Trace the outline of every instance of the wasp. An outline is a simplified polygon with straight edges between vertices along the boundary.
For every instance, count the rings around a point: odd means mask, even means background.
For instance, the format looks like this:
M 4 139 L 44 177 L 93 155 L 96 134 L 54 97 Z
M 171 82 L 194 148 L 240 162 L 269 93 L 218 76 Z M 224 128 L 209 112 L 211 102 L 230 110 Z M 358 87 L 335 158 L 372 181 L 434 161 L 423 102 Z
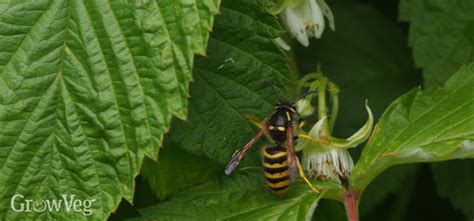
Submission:
M 289 185 L 296 177 L 297 172 L 315 193 L 319 193 L 311 184 L 305 175 L 294 149 L 294 141 L 297 137 L 293 135 L 297 127 L 295 123 L 295 117 L 297 114 L 295 103 L 312 93 L 317 93 L 314 91 L 308 91 L 295 101 L 291 102 L 282 101 L 279 97 L 279 103 L 276 104 L 273 111 L 268 119 L 264 121 L 261 128 L 248 143 L 234 153 L 225 170 L 226 175 L 230 175 L 238 166 L 247 153 L 255 143 L 259 140 L 261 136 L 265 134 L 273 141 L 273 145 L 263 148 L 263 160 L 264 172 L 266 180 L 266 184 L 272 191 L 275 195 L 285 195 L 289 190 Z M 275 94 L 278 95 L 276 90 L 271 82 L 266 82 L 269 83 Z

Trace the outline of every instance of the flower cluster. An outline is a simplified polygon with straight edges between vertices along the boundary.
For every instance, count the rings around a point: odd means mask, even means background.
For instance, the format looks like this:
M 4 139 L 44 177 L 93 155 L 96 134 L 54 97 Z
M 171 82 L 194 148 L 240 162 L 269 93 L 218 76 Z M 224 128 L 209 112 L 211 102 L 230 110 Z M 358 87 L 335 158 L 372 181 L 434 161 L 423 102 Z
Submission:
M 307 85 L 312 90 L 317 90 L 318 110 L 318 121 L 307 134 L 301 130 L 299 132 L 300 139 L 295 149 L 303 151 L 303 164 L 305 168 L 309 173 L 310 177 L 325 180 L 333 180 L 339 182 L 342 177 L 346 178 L 349 176 L 354 164 L 347 148 L 352 148 L 367 140 L 372 130 L 374 121 L 372 113 L 366 102 L 365 108 L 368 114 L 368 120 L 358 131 L 348 138 L 344 139 L 333 137 L 331 131 L 334 124 L 338 109 L 338 94 L 339 90 L 337 86 L 321 74 L 309 74 L 304 78 L 314 78 L 317 79 Z M 314 111 L 315 108 L 310 104 L 311 100 L 306 100 L 297 105 L 299 113 L 307 114 Z M 326 104 L 326 94 L 327 90 L 330 94 L 330 98 L 332 102 L 331 113 L 329 116 Z
M 324 15 L 328 18 L 330 28 L 335 31 L 334 18 L 330 9 L 324 0 L 279 0 L 271 11 L 275 14 L 279 14 L 283 24 L 291 36 L 296 38 L 303 46 L 307 47 L 309 44 L 309 38 L 313 37 L 320 38 L 324 32 L 325 24 Z M 285 50 L 289 50 L 289 46 L 280 38 L 276 38 L 276 42 Z

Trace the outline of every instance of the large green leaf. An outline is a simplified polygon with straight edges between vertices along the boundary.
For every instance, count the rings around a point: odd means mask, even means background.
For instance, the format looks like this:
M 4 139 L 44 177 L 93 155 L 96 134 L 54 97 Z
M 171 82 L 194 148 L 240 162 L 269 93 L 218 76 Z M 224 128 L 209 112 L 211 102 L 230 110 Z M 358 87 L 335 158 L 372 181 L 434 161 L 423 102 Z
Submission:
M 400 18 L 401 20 L 410 22 L 409 40 L 412 47 L 416 65 L 423 68 L 425 85 L 430 87 L 440 85 L 452 75 L 462 64 L 466 64 L 474 60 L 474 56 L 472 52 L 474 49 L 474 12 L 474 1 L 468 0 L 443 0 L 431 1 L 409 0 L 402 0 L 400 3 Z
M 410 22 L 410 42 L 413 47 L 413 51 L 417 65 L 424 68 L 425 85 L 429 87 L 438 85 L 445 81 L 460 65 L 474 60 L 472 53 L 474 49 L 474 15 L 472 12 L 474 9 L 474 2 L 467 0 L 458 0 L 452 1 L 448 0 L 436 1 L 416 1 L 402 0 L 400 6 L 400 19 Z M 474 182 L 469 176 L 463 176 L 463 174 L 469 174 L 469 168 L 473 168 L 474 162 L 448 162 L 433 167 L 433 172 L 440 195 L 449 199 L 454 206 L 462 210 L 466 216 L 471 217 L 474 215 L 474 211 L 471 206 L 473 202 L 471 197 L 465 197 L 472 192 L 471 187 Z M 455 181 L 456 188 L 452 188 Z M 464 177 L 457 179 L 452 177 Z
M 222 178 L 215 180 L 176 194 L 171 201 L 160 203 L 155 206 L 141 210 L 140 213 L 145 220 L 301 220 L 310 219 L 318 203 L 319 198 L 315 193 L 302 182 L 292 185 L 289 194 L 283 197 L 279 197 L 272 194 L 269 190 L 265 188 L 262 182 L 263 176 L 260 168 L 241 168 L 239 174 L 228 178 Z M 335 186 L 328 183 L 326 188 L 334 188 Z
M 172 115 L 185 119 L 187 110 L 188 84 L 190 80 L 194 53 L 204 53 L 208 34 L 218 4 L 218 0 L 185 1 L 84 1 L 41 0 L 37 1 L 14 1 L 0 4 L 0 208 L 0 220 L 25 219 L 64 219 L 71 220 L 93 218 L 104 219 L 116 208 L 121 198 L 133 199 L 134 180 L 145 154 L 155 159 L 164 134 L 168 129 Z M 93 215 L 88 217 L 78 213 L 68 211 L 16 213 L 10 209 L 10 200 L 16 193 L 30 199 L 60 199 L 62 194 L 75 195 L 77 200 L 96 199 L 92 206 Z
M 418 88 L 413 90 L 395 101 L 386 111 L 375 128 L 372 136 L 364 149 L 360 158 L 352 173 L 351 182 L 356 189 L 363 190 L 372 179 L 386 168 L 396 164 L 420 162 L 428 162 L 460 158 L 474 158 L 474 63 L 460 69 L 446 84 L 443 88 L 424 91 Z
M 271 112 L 277 100 L 272 91 L 263 80 L 270 80 L 280 88 L 284 88 L 294 80 L 292 72 L 288 66 L 286 57 L 272 40 L 282 31 L 275 18 L 265 10 L 271 1 L 263 0 L 257 1 L 250 0 L 246 1 L 224 1 L 221 6 L 221 13 L 217 18 L 209 42 L 208 53 L 206 57 L 197 58 L 194 73 L 195 80 L 190 87 L 191 98 L 189 102 L 189 120 L 185 121 L 177 120 L 172 123 L 171 132 L 167 135 L 164 148 L 178 148 L 192 155 L 194 159 L 176 157 L 182 160 L 166 160 L 171 165 L 160 168 L 160 163 L 146 162 L 144 166 L 144 175 L 151 181 L 151 186 L 161 199 L 177 190 L 176 186 L 184 187 L 200 183 L 204 179 L 191 179 L 191 176 L 200 176 L 210 178 L 209 173 L 200 166 L 195 166 L 196 162 L 207 161 L 213 161 L 219 163 L 219 174 L 223 175 L 223 168 L 232 155 L 234 151 L 245 144 L 258 129 L 241 115 L 246 114 L 253 114 L 262 118 Z M 242 163 L 246 165 L 260 165 L 259 150 L 262 146 L 258 143 Z M 165 172 L 166 168 L 181 167 L 185 164 L 188 172 L 193 175 L 176 180 L 174 174 Z M 173 186 L 167 186 L 166 183 L 179 182 Z M 159 176 L 158 180 L 153 176 Z

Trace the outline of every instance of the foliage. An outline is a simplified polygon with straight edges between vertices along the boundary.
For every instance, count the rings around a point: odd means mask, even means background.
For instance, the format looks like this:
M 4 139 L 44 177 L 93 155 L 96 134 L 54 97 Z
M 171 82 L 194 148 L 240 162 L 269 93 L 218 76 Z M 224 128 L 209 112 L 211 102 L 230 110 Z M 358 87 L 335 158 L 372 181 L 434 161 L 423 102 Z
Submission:
M 472 205 L 474 198 L 472 188 L 474 180 L 471 175 L 473 168 L 473 162 L 468 160 L 458 160 L 447 162 L 437 163 L 433 165 L 432 170 L 437 187 L 437 191 L 441 197 L 449 199 L 449 200 L 454 207 L 461 210 L 467 217 L 474 217 L 474 211 L 471 205 Z
M 403 21 L 409 21 L 410 25 L 409 42 L 413 49 L 414 58 L 416 65 L 423 68 L 424 82 L 427 87 L 440 86 L 453 73 L 463 64 L 467 64 L 474 61 L 474 58 L 471 52 L 474 48 L 474 15 L 472 12 L 474 5 L 473 1 L 462 0 L 448 1 L 450 0 L 432 1 L 400 0 L 400 19 Z
M 0 3 L 0 179 L 0 220 L 122 220 L 127 218 L 145 220 L 345 220 L 344 208 L 350 220 L 357 220 L 357 204 L 361 220 L 416 220 L 421 213 L 428 219 L 473 218 L 472 172 L 474 152 L 474 66 L 472 54 L 474 38 L 473 14 L 474 4 L 471 0 L 440 0 L 436 1 L 392 0 L 382 3 L 372 0 L 241 0 L 194 0 L 86 1 L 40 0 Z M 299 129 L 299 143 L 320 118 L 323 108 L 334 130 L 325 133 L 347 138 L 363 125 L 368 116 L 363 106 L 366 100 L 372 111 L 375 128 L 366 143 L 350 150 L 356 166 L 346 180 L 341 174 L 330 181 L 315 177 L 310 181 L 320 192 L 315 193 L 298 177 L 286 196 L 275 196 L 264 185 L 260 151 L 271 142 L 263 137 L 251 150 L 231 177 L 224 174 L 224 168 L 235 150 L 243 146 L 259 130 L 248 117 L 263 119 L 269 116 L 278 100 L 292 100 L 301 95 L 302 82 L 318 70 L 330 79 L 332 89 L 327 97 L 329 109 L 325 110 L 324 88 L 319 88 L 319 95 L 306 97 L 307 110 L 318 110 L 319 116 L 309 115 L 304 126 Z M 69 210 L 17 212 L 10 206 L 12 197 L 18 194 L 35 200 L 60 199 L 65 193 L 81 200 L 94 199 L 91 216 Z M 327 139 L 315 130 L 307 146 L 317 143 L 327 153 L 336 154 L 325 149 L 338 148 L 339 139 Z M 301 37 L 298 31 L 313 30 L 304 34 L 316 37 L 302 46 L 293 37 Z M 300 159 L 310 152 L 318 159 L 319 151 L 308 151 L 308 147 L 301 145 Z M 275 91 L 268 86 L 267 80 L 273 82 Z M 305 15 L 305 6 L 313 11 Z M 347 162 L 353 162 L 345 150 Z M 21 199 L 12 202 L 20 205 Z
M 474 108 L 473 96 L 474 92 L 474 64 L 463 68 L 450 79 L 443 88 L 423 91 L 419 89 L 415 89 L 393 102 L 379 121 L 354 170 L 351 177 L 353 186 L 360 189 L 364 189 L 371 179 L 386 168 L 392 165 L 405 163 L 439 161 L 460 158 L 474 157 L 474 128 L 470 127 L 474 124 L 473 112 Z
M 0 188 L 0 219 L 88 219 L 84 215 L 65 211 L 45 213 L 26 212 L 16 213 L 10 209 L 10 199 L 16 194 L 35 199 L 58 199 L 63 194 L 75 195 L 79 199 L 96 199 L 93 205 L 94 219 L 105 219 L 115 210 L 122 197 L 132 201 L 134 189 L 134 181 L 145 155 L 156 159 L 164 134 L 168 130 L 172 115 L 184 119 L 187 113 L 188 85 L 190 81 L 194 53 L 204 54 L 207 45 L 208 31 L 212 28 L 213 15 L 217 12 L 218 1 L 200 1 L 193 3 L 182 1 L 113 1 L 109 2 L 87 1 L 16 1 L 1 4 L 0 31 L 1 41 L 0 115 L 1 165 Z
M 282 199 L 274 195 L 263 187 L 261 180 L 262 180 L 261 170 L 259 166 L 258 168 L 241 168 L 239 174 L 230 178 L 220 178 L 189 189 L 174 195 L 172 200 L 157 205 L 140 211 L 145 220 L 153 220 L 157 218 L 165 220 L 269 220 L 302 220 L 311 218 L 312 214 L 317 207 L 319 198 L 303 182 L 293 185 L 290 193 Z M 326 188 L 333 188 L 333 184 L 328 183 Z

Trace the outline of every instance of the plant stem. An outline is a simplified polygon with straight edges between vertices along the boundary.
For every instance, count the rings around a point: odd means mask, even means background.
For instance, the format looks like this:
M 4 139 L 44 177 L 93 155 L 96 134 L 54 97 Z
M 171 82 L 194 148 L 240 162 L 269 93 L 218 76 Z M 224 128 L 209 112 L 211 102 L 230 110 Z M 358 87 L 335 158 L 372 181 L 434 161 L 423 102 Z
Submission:
M 338 112 L 339 106 L 339 100 L 338 95 L 339 93 L 339 89 L 337 85 L 330 81 L 328 83 L 328 91 L 330 92 L 332 104 L 331 113 L 329 119 L 329 131 L 332 132 L 333 127 L 334 127 Z
M 357 194 L 354 192 L 350 191 L 346 191 L 344 194 L 344 204 L 348 221 L 358 221 L 358 205 Z
M 348 221 L 357 221 L 359 220 L 358 207 L 358 193 L 352 190 L 349 185 L 347 177 L 340 177 L 342 185 L 344 186 L 345 190 L 343 198 L 343 201 Z
M 327 87 L 328 79 L 325 77 L 320 73 L 318 73 L 317 77 L 319 85 L 318 90 L 318 119 L 320 119 L 327 116 L 328 115 L 326 99 L 326 91 Z M 321 135 L 323 137 L 328 137 L 330 134 L 330 130 L 329 126 L 328 119 L 326 119 L 323 124 Z

